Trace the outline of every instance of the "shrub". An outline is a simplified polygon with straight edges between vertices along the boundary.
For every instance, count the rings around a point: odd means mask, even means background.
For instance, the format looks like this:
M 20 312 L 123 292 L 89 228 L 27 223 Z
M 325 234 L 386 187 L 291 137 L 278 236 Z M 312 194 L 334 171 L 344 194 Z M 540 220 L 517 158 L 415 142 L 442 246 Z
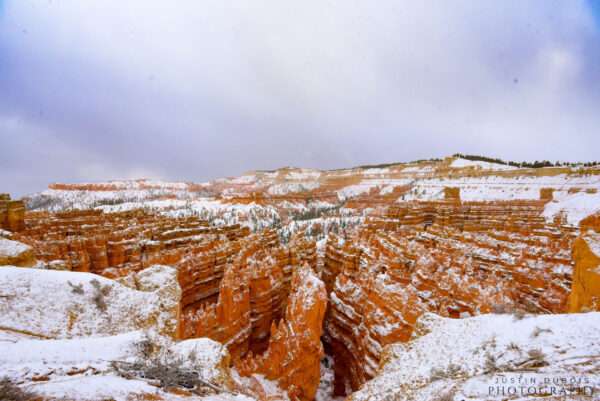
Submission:
M 94 288 L 94 292 L 92 300 L 98 309 L 103 312 L 106 312 L 107 308 L 105 297 L 109 294 L 112 289 L 111 285 L 102 286 L 98 280 L 94 279 L 89 282 Z
M 537 326 L 536 326 L 534 330 L 531 335 L 532 338 L 536 338 L 543 333 L 552 333 L 552 330 L 550 329 L 543 329 Z
M 31 401 L 37 399 L 38 397 L 35 393 L 27 391 L 22 389 L 14 383 L 8 378 L 2 378 L 0 381 L 0 400 L 7 401 Z
M 71 287 L 72 291 L 72 293 L 80 295 L 84 294 L 83 286 L 82 284 L 76 285 L 72 283 L 69 281 L 67 281 L 67 284 Z

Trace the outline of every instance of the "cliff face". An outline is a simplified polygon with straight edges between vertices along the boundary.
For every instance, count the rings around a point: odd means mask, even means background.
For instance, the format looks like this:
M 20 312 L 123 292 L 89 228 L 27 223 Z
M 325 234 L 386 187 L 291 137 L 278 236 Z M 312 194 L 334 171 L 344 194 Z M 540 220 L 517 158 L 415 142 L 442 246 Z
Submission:
M 0 194 L 0 229 L 16 232 L 20 231 L 24 229 L 24 223 L 25 207 L 23 201 L 19 200 L 11 200 L 10 194 Z
M 236 367 L 242 375 L 249 375 L 255 373 L 263 374 L 268 379 L 277 380 L 281 387 L 287 390 L 291 400 L 297 400 L 308 401 L 314 398 L 320 379 L 320 360 L 323 355 L 323 347 L 321 343 L 322 326 L 327 304 L 327 296 L 324 283 L 316 277 L 308 265 L 295 269 L 292 280 L 292 288 L 284 318 L 277 324 L 272 320 L 267 350 L 260 355 L 255 356 L 251 354 L 236 363 Z
M 573 259 L 575 263 L 573 275 L 572 291 L 569 298 L 569 312 L 600 311 L 600 215 L 593 215 L 581 222 L 582 235 L 575 241 L 573 249 Z
M 409 203 L 390 208 L 387 212 L 368 221 L 357 234 L 346 239 L 330 237 L 324 256 L 323 277 L 330 292 L 330 306 L 326 319 L 326 341 L 336 360 L 336 388 L 339 395 L 348 387 L 355 389 L 374 376 L 384 348 L 387 344 L 407 341 L 413 333 L 415 321 L 423 312 L 433 312 L 439 315 L 456 318 L 492 312 L 507 312 L 521 310 L 536 313 L 565 313 L 571 282 L 571 246 L 574 236 L 571 230 L 545 224 L 539 216 L 539 206 L 536 202 L 465 203 L 441 202 Z
M 208 223 L 197 218 L 173 218 L 140 210 L 120 213 L 104 213 L 98 210 L 86 210 L 55 213 L 38 212 L 28 213 L 25 222 L 26 227 L 18 234 L 18 238 L 32 246 L 38 259 L 45 262 L 62 261 L 61 267 L 66 270 L 89 272 L 115 277 L 122 276 L 155 264 L 177 264 L 188 253 L 201 252 L 214 247 L 220 242 L 235 240 L 248 234 L 248 230 L 237 226 L 209 227 Z

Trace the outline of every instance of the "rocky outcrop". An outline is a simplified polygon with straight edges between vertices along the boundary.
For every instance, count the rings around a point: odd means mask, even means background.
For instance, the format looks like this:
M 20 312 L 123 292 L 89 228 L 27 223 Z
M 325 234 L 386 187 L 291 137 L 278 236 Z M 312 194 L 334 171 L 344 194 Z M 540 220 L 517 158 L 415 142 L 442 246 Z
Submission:
M 155 264 L 175 265 L 190 253 L 203 252 L 210 248 L 214 248 L 216 243 L 230 241 L 248 235 L 248 230 L 239 226 L 211 227 L 206 222 L 194 217 L 184 218 L 172 218 L 140 210 L 118 213 L 105 213 L 95 210 L 54 213 L 38 212 L 28 214 L 26 220 L 26 229 L 19 233 L 18 238 L 34 247 L 37 259 L 47 262 L 62 260 L 66 270 L 92 272 L 111 277 L 123 276 Z
M 185 292 L 182 301 L 184 325 L 182 336 L 185 338 L 206 336 L 227 344 L 233 356 L 244 356 L 248 350 L 259 353 L 267 349 L 270 333 L 271 323 L 280 319 L 283 315 L 290 290 L 290 282 L 294 268 L 305 263 L 314 268 L 316 264 L 316 253 L 315 244 L 300 238 L 293 239 L 287 247 L 281 246 L 275 231 L 266 231 L 258 235 L 252 235 L 237 242 L 236 252 L 220 253 L 223 264 L 217 262 L 219 258 L 210 258 L 209 264 L 203 255 L 191 255 L 182 262 L 179 269 L 180 279 Z M 221 279 L 210 275 L 212 271 L 225 271 Z M 187 297 L 187 289 L 196 296 Z M 218 290 L 216 295 L 213 288 L 216 284 Z M 196 291 L 192 287 L 189 283 L 195 283 Z
M 581 226 L 582 233 L 574 243 L 572 256 L 575 264 L 573 274 L 572 289 L 569 299 L 569 312 L 600 311 L 600 214 L 591 216 L 581 222 Z
M 64 339 L 74 337 L 112 335 L 134 330 L 152 329 L 166 336 L 176 337 L 178 325 L 180 289 L 177 283 L 176 272 L 173 268 L 162 266 L 154 266 L 135 275 L 128 286 L 93 274 L 11 267 L 0 267 L 0 329 L 27 334 L 42 338 Z
M 8 230 L 14 232 L 18 232 L 23 230 L 25 226 L 24 223 L 25 209 L 24 202 L 20 200 L 11 200 L 10 194 L 0 194 L 0 229 Z
M 25 244 L 0 237 L 0 266 L 8 265 L 24 267 L 31 267 L 36 263 L 33 248 Z
M 263 354 L 255 356 L 251 354 L 236 363 L 236 367 L 242 376 L 254 373 L 264 374 L 267 379 L 276 380 L 282 388 L 287 389 L 291 400 L 311 401 L 314 397 L 320 380 L 320 360 L 323 355 L 323 349 L 320 339 L 322 332 L 322 325 L 327 303 L 327 298 L 324 283 L 316 277 L 308 265 L 295 269 L 292 281 L 292 288 L 284 318 L 277 323 L 271 321 L 271 333 L 267 349 Z
M 247 353 L 249 346 L 249 339 L 252 329 L 250 317 L 250 297 L 248 272 L 242 269 L 240 264 L 235 264 L 228 267 L 220 284 L 219 298 L 217 303 L 199 307 L 192 312 L 187 311 L 184 317 L 183 337 L 207 337 L 226 345 L 234 358 Z

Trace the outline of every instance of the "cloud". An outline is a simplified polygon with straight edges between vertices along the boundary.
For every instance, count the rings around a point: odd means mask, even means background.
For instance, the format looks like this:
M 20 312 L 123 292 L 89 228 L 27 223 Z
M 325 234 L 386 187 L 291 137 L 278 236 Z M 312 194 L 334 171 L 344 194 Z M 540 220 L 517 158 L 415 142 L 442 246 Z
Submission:
M 272 0 L 192 1 L 131 0 L 127 1 L 26 0 L 5 3 L 0 18 L 0 160 L 2 189 L 20 193 L 43 189 L 48 182 L 127 178 L 136 174 L 199 181 L 254 169 L 292 165 L 327 168 L 448 155 L 455 152 L 481 153 L 511 159 L 594 159 L 599 144 L 600 54 L 598 23 L 588 1 L 507 1 L 496 3 L 469 1 L 406 1 L 310 0 L 292 3 Z

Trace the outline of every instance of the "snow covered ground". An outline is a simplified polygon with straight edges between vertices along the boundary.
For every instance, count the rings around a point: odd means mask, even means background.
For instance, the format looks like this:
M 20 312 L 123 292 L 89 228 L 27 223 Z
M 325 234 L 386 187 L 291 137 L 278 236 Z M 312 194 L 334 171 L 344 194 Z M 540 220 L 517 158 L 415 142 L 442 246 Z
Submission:
M 166 391 L 141 378 L 125 378 L 118 374 L 113 365 L 114 361 L 131 363 L 140 359 L 140 344 L 147 339 L 147 334 L 140 331 L 134 331 L 113 336 L 80 338 L 61 340 L 15 339 L 0 338 L 0 375 L 10 379 L 21 387 L 42 396 L 70 400 L 101 401 L 109 399 L 117 401 L 129 401 L 139 399 L 148 399 L 174 401 L 178 400 L 233 401 L 250 401 L 254 399 L 246 396 L 223 393 L 205 397 L 193 396 L 180 396 Z M 214 341 L 203 338 L 174 343 L 167 338 L 153 339 L 165 347 L 160 351 L 166 360 L 181 361 L 183 366 L 194 369 L 202 379 L 213 383 L 222 383 L 225 372 L 223 366 L 224 360 L 228 359 L 228 353 L 222 345 Z
M 596 193 L 588 193 L 584 191 L 569 194 L 567 191 L 554 192 L 554 199 L 546 205 L 543 214 L 546 219 L 550 221 L 559 214 L 564 213 L 568 223 L 572 225 L 576 226 L 587 216 L 600 212 L 600 191 Z
M 518 168 L 515 167 L 498 163 L 493 163 L 482 161 L 474 161 L 461 158 L 455 158 L 450 165 L 451 168 L 473 168 L 487 170 L 514 170 Z
M 177 325 L 177 308 L 180 295 L 180 291 L 175 269 L 164 266 L 154 266 L 137 273 L 137 282 L 148 290 L 144 291 L 128 287 L 120 283 L 94 274 L 2 266 L 0 270 L 0 328 L 11 331 L 32 334 L 41 338 L 68 338 L 97 335 L 112 335 L 154 326 L 156 330 L 165 333 L 175 332 Z
M 276 383 L 265 380 L 255 381 L 258 387 L 244 388 L 244 382 L 234 382 L 237 374 L 230 369 L 230 356 L 225 346 L 215 341 L 205 338 L 176 341 L 172 340 L 177 324 L 180 290 L 174 269 L 166 266 L 153 266 L 132 275 L 121 282 L 86 273 L 0 266 L 0 379 L 7 378 L 22 389 L 33 392 L 45 399 L 84 401 L 186 400 L 225 401 L 253 401 L 257 394 L 280 395 L 272 399 L 286 399 L 283 392 Z M 189 371 L 220 390 L 211 395 L 201 396 L 172 391 L 160 386 L 158 382 L 139 375 L 123 374 L 118 364 L 151 363 L 154 359 Z
M 546 400 L 576 399 L 572 393 L 565 398 L 557 397 L 568 391 L 592 393 L 596 396 L 580 399 L 598 399 L 600 391 L 600 313 L 523 316 L 503 315 L 485 315 L 462 319 L 449 319 L 430 314 L 420 317 L 414 340 L 407 343 L 390 345 L 386 350 L 378 375 L 350 397 L 350 401 L 405 400 L 419 401 L 440 400 L 537 400 L 540 395 L 552 395 Z

